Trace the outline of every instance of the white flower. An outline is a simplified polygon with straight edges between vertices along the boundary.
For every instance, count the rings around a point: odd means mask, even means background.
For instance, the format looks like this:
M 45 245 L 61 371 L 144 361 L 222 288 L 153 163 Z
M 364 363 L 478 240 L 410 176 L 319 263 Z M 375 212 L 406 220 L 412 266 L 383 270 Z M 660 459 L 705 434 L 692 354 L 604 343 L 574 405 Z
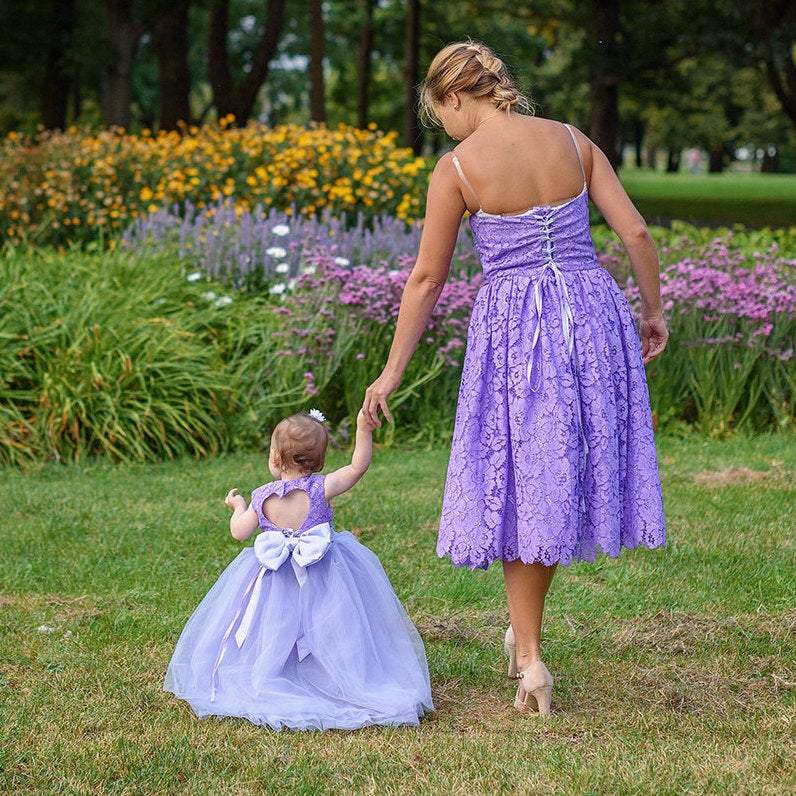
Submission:
M 388 271 L 388 273 L 390 276 L 394 276 L 398 274 L 399 274 L 399 270 L 395 269 L 392 269 Z
M 316 271 L 316 266 L 314 265 L 308 265 L 301 270 L 305 274 L 314 274 Z
M 271 229 L 274 235 L 280 236 L 284 236 L 289 234 L 290 230 L 289 226 L 285 224 L 278 224 Z
M 297 279 L 293 278 L 288 281 L 287 286 L 291 291 L 294 288 L 297 281 Z
M 215 307 L 220 307 L 227 306 L 232 303 L 233 299 L 229 296 L 220 296 L 214 303 Z
M 216 298 L 216 293 L 212 291 L 206 291 L 206 292 L 202 294 L 204 299 L 208 300 L 206 301 L 211 301 Z
M 202 277 L 201 272 L 193 272 L 186 277 L 186 278 L 189 283 L 193 283 L 199 281 Z
M 277 283 L 271 287 L 269 292 L 273 294 L 277 294 L 277 295 L 281 294 L 285 291 L 285 287 L 286 287 L 284 283 Z
M 276 246 L 267 248 L 265 254 L 271 257 L 280 258 L 285 257 L 287 253 L 285 249 L 281 247 Z
M 41 625 L 37 628 L 37 632 L 41 634 L 51 634 L 55 632 L 56 628 L 48 625 Z
M 287 273 L 289 270 L 289 265 L 286 263 L 280 263 L 280 264 L 276 266 L 275 271 L 278 273 Z
M 308 414 L 315 419 L 321 423 L 325 422 L 326 418 L 320 410 L 314 408 L 309 410 Z
M 335 257 L 334 262 L 336 265 L 344 267 L 350 265 L 350 260 L 343 257 Z

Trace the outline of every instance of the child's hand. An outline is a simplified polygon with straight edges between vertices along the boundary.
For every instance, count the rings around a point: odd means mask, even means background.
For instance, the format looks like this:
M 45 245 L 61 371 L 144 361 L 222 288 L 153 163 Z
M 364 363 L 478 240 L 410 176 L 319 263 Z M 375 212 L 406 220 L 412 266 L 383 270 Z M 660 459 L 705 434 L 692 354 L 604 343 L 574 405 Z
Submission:
M 238 509 L 242 511 L 246 511 L 246 503 L 244 498 L 239 494 L 237 489 L 233 488 L 228 493 L 224 502 L 227 507 L 234 511 Z
M 357 429 L 371 432 L 378 426 L 373 421 L 368 413 L 367 414 L 363 408 L 359 412 L 357 416 Z

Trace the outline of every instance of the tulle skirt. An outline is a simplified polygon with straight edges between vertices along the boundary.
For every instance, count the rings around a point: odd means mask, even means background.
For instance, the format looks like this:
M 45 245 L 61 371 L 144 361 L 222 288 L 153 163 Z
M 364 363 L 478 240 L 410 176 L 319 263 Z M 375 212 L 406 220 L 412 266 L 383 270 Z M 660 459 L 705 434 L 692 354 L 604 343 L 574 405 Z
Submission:
M 246 638 L 239 646 L 235 635 L 255 590 L 253 586 L 262 567 L 250 547 L 243 550 L 220 576 L 184 627 L 165 676 L 164 689 L 187 701 L 197 716 L 234 716 L 276 729 L 353 729 L 370 725 L 416 725 L 425 711 L 433 709 L 427 664 L 422 641 L 395 594 L 377 557 L 348 531 L 332 532 L 332 543 L 323 558 L 306 568 L 307 580 L 301 587 L 289 560 L 277 570 L 264 573 Z

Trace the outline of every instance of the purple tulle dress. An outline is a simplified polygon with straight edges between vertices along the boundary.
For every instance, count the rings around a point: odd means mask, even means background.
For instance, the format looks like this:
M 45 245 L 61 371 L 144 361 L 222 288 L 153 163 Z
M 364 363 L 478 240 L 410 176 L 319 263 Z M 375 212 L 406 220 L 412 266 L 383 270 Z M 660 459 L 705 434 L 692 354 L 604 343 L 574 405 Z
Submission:
M 442 506 L 437 552 L 459 566 L 486 568 L 495 560 L 569 564 L 576 561 L 593 561 L 599 552 L 615 557 L 622 547 L 665 545 L 665 524 L 647 386 L 638 334 L 630 306 L 612 276 L 598 261 L 589 228 L 587 183 L 580 152 L 572 129 L 567 124 L 584 177 L 581 193 L 562 204 L 535 206 L 519 214 L 495 215 L 479 210 L 469 218 L 484 274 L 471 317 Z M 475 194 L 455 155 L 453 162 L 463 182 Z
M 234 716 L 276 729 L 353 729 L 369 725 L 416 725 L 424 712 L 433 708 L 423 642 L 396 596 L 377 557 L 348 531 L 335 531 L 331 507 L 324 496 L 324 474 L 315 474 L 302 478 L 268 483 L 252 492 L 252 504 L 258 516 L 260 530 L 252 547 L 245 548 L 228 566 L 188 620 L 168 666 L 163 688 L 188 702 L 198 716 Z M 281 496 L 296 488 L 309 493 L 310 514 L 298 529 L 277 528 L 262 514 L 263 501 L 272 494 Z

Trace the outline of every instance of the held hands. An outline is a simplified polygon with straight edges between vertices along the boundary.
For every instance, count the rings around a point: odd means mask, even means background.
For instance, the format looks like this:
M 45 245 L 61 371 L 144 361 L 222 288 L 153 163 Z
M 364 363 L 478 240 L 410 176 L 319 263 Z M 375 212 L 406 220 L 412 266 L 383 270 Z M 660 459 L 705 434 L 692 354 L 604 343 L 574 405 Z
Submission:
M 357 429 L 365 431 L 371 432 L 378 426 L 372 420 L 370 416 L 366 413 L 364 409 L 360 409 L 356 420 Z
M 359 425 L 359 418 L 363 413 L 370 419 L 374 428 L 382 426 L 378 413 L 380 407 L 388 422 L 393 423 L 393 418 L 386 399 L 396 390 L 400 382 L 400 377 L 393 376 L 383 372 L 366 390 L 363 405 L 357 420 Z
M 246 511 L 246 500 L 239 494 L 237 489 L 233 488 L 227 494 L 224 501 L 225 505 L 233 511 L 237 510 L 242 511 Z
M 667 327 L 661 314 L 646 317 L 642 317 L 640 321 L 639 330 L 642 347 L 643 362 L 646 364 L 654 359 L 664 351 L 668 340 L 669 335 Z

